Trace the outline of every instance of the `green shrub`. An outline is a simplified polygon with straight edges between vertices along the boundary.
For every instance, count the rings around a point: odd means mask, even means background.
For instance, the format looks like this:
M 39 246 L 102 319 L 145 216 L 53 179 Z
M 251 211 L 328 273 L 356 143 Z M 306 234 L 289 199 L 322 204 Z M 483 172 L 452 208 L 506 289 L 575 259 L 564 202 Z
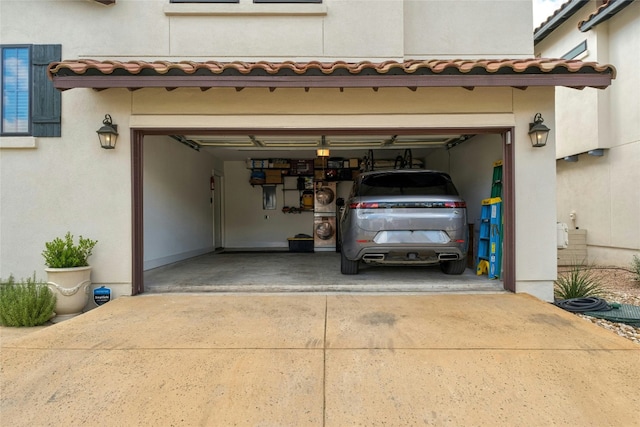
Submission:
M 634 275 L 636 281 L 640 282 L 640 257 L 634 254 L 633 258 L 631 268 Z
M 573 264 L 569 271 L 559 275 L 555 283 L 554 291 L 554 295 L 557 300 L 576 298 L 597 297 L 601 297 L 603 293 L 602 285 L 597 280 L 594 276 L 592 266 L 588 266 L 577 264 Z
M 34 274 L 33 278 L 29 278 L 17 284 L 11 275 L 8 280 L 0 280 L 0 324 L 4 326 L 20 327 L 23 326 L 36 326 L 41 325 L 48 321 L 52 316 L 56 301 L 56 297 L 48 287 L 43 282 L 37 282 Z
M 45 259 L 45 264 L 50 268 L 67 268 L 88 266 L 87 258 L 91 255 L 93 248 L 97 242 L 80 236 L 77 246 L 73 241 L 73 235 L 68 231 L 64 238 L 65 239 L 57 238 L 50 242 L 45 243 L 45 249 L 42 254 Z

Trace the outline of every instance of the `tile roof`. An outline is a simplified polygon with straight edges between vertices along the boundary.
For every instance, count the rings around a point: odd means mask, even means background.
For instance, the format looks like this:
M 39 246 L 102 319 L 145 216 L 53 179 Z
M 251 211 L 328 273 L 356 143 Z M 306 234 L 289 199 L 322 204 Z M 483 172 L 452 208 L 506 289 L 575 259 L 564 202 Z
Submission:
M 139 88 L 144 87 L 213 87 L 217 86 L 240 87 L 338 87 L 459 86 L 521 86 L 538 85 L 590 87 L 606 87 L 615 76 L 614 66 L 574 60 L 539 58 L 530 59 L 428 60 L 386 61 L 377 63 L 366 61 L 351 63 L 343 61 L 327 62 L 314 61 L 306 62 L 270 62 L 266 61 L 252 62 L 182 61 L 178 62 L 164 61 L 102 61 L 82 59 L 50 63 L 48 71 L 58 89 L 78 87 L 106 88 L 113 87 Z
M 534 30 L 534 44 L 539 43 L 561 25 L 584 7 L 589 4 L 589 0 L 567 0 Z M 597 25 L 607 20 L 635 1 L 633 0 L 604 0 L 602 4 L 585 19 L 579 22 L 577 26 L 580 31 L 585 32 Z
M 534 33 L 538 32 L 540 30 L 551 21 L 555 18 L 562 14 L 567 8 L 571 2 L 573 0 L 568 0 L 563 3 L 562 3 L 558 9 L 557 9 L 550 15 L 541 23 L 540 23 L 538 27 L 534 29 Z
M 584 20 L 580 21 L 578 24 L 579 31 L 585 32 L 597 25 L 609 19 L 626 7 L 632 4 L 634 0 L 605 0 L 601 5 Z

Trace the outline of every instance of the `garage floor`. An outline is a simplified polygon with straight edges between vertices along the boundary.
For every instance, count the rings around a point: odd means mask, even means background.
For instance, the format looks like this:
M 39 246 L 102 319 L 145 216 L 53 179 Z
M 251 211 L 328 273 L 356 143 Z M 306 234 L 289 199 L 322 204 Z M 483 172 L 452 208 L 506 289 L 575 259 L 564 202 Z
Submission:
M 156 293 L 179 292 L 346 292 L 455 293 L 488 293 L 504 292 L 502 281 L 491 280 L 484 276 L 477 276 L 474 270 L 468 268 L 462 276 L 452 276 L 443 274 L 438 266 L 374 266 L 362 265 L 358 275 L 348 276 L 340 274 L 340 254 L 333 252 L 299 253 L 282 252 L 225 252 L 205 255 L 145 272 L 145 292 Z

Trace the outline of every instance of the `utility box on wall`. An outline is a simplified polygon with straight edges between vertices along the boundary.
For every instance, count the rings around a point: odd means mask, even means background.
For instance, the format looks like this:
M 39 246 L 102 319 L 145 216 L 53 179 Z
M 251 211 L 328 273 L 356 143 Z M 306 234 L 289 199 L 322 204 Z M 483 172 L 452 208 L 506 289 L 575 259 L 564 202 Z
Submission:
M 557 257 L 558 261 L 557 266 L 584 265 L 587 261 L 587 230 L 583 229 L 568 229 L 568 244 L 566 249 L 559 249 L 557 252 Z

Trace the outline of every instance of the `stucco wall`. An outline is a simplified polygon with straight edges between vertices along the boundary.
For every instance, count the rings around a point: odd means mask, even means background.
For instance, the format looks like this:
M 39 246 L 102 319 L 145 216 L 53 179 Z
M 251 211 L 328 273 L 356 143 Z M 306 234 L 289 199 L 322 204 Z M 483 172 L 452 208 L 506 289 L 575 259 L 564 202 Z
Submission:
M 106 285 L 112 288 L 114 295 L 129 294 L 131 289 L 131 187 L 129 137 L 127 128 L 130 102 L 130 94 L 126 91 L 115 90 L 99 93 L 87 90 L 65 92 L 62 106 L 63 132 L 61 138 L 34 138 L 35 146 L 31 148 L 0 148 L 0 278 L 12 274 L 17 278 L 35 275 L 41 279 L 46 279 L 42 254 L 44 243 L 69 231 L 76 236 L 80 235 L 99 241 L 88 261 L 93 266 L 92 279 L 95 286 Z M 100 147 L 96 131 L 100 126 L 106 112 L 111 114 L 115 123 L 121 126 L 116 150 L 105 150 Z M 22 138 L 1 138 L 3 143 Z
M 405 31 L 405 56 L 413 58 L 431 57 L 442 58 L 457 58 L 461 56 L 475 58 L 498 57 L 533 57 L 533 46 L 532 7 L 531 2 L 525 1 L 429 0 L 404 0 Z M 455 37 L 450 36 L 453 28 L 455 32 Z
M 111 285 L 116 296 L 131 291 L 131 159 L 129 134 L 131 127 L 191 126 L 202 128 L 234 126 L 283 128 L 308 127 L 466 127 L 517 126 L 516 144 L 518 238 L 518 280 L 531 282 L 533 288 L 542 285 L 539 295 L 546 296 L 549 279 L 555 275 L 545 251 L 555 244 L 555 213 L 549 214 L 554 162 L 548 158 L 554 147 L 532 152 L 526 140 L 527 124 L 540 107 L 548 120 L 551 91 L 542 89 L 478 88 L 472 91 L 460 88 L 418 89 L 380 89 L 377 93 L 369 89 L 324 90 L 280 89 L 272 93 L 265 89 L 214 89 L 204 92 L 197 89 L 127 91 L 113 88 L 99 93 L 83 88 L 62 93 L 62 138 L 37 139 L 33 148 L 3 148 L 0 152 L 2 203 L 0 233 L 0 276 L 44 274 L 40 253 L 45 241 L 69 231 L 99 240 L 92 259 L 95 285 Z M 63 58 L 207 60 L 376 60 L 441 57 L 479 57 L 515 58 L 531 56 L 531 3 L 524 1 L 511 2 L 478 0 L 452 3 L 448 1 L 403 1 L 327 0 L 321 5 L 286 5 L 256 5 L 246 0 L 237 5 L 170 5 L 168 0 L 120 1 L 108 8 L 90 1 L 41 1 L 3 0 L 0 21 L 2 43 L 61 43 Z M 101 150 L 95 132 L 107 112 L 119 126 L 120 138 L 116 150 Z M 228 168 L 230 174 L 238 173 L 238 180 L 245 186 L 247 170 Z M 14 141 L 3 137 L 0 146 L 12 146 Z M 224 11 L 239 5 L 238 14 Z M 446 24 L 455 22 L 469 23 L 463 27 Z M 234 177 L 224 176 L 231 189 Z M 291 11 L 295 8 L 308 9 L 309 13 Z M 227 190 L 228 197 L 243 197 Z M 169 254 L 148 254 L 158 259 Z M 259 7 L 268 13 L 255 14 Z
M 613 64 L 617 70 L 617 77 L 606 91 L 588 88 L 580 91 L 563 88 L 556 88 L 557 158 L 578 154 L 578 163 L 569 163 L 562 160 L 557 161 L 558 193 L 557 197 L 558 221 L 587 230 L 588 261 L 603 265 L 629 266 L 633 256 L 640 251 L 640 188 L 637 184 L 639 177 L 640 147 L 640 82 L 637 77 L 640 64 L 640 2 L 634 2 L 607 21 L 584 33 L 577 29 L 578 22 L 586 18 L 596 7 L 595 2 L 591 2 L 536 46 L 536 51 L 547 57 L 562 55 L 586 38 L 589 51 L 581 59 Z M 602 158 L 585 154 L 596 147 L 605 149 Z M 576 221 L 572 222 L 570 212 L 576 212 Z
M 64 58 L 108 56 L 122 59 L 139 58 L 152 59 L 173 57 L 225 60 L 312 60 L 322 58 L 326 60 L 379 60 L 413 58 L 433 58 L 494 57 L 507 58 L 530 57 L 532 53 L 532 9 L 529 1 L 479 0 L 453 1 L 445 0 L 324 0 L 322 4 L 253 4 L 251 0 L 242 0 L 237 4 L 170 4 L 168 0 L 120 1 L 107 8 L 95 2 L 47 0 L 35 1 L 3 0 L 0 21 L 4 43 L 62 43 Z M 51 27 L 55 22 L 55 32 L 40 30 Z
M 516 241 L 516 291 L 531 293 L 545 300 L 553 301 L 553 281 L 557 278 L 556 257 L 557 252 L 556 221 L 556 195 L 555 170 L 555 132 L 557 128 L 553 115 L 554 100 L 553 96 L 554 88 L 541 88 L 536 90 L 514 91 L 514 108 L 517 112 L 515 133 L 513 138 L 516 175 L 515 184 L 515 207 L 517 218 L 515 233 Z M 539 111 L 545 119 L 545 123 L 551 130 L 548 140 L 547 146 L 538 148 L 532 147 L 528 136 L 528 124 Z

